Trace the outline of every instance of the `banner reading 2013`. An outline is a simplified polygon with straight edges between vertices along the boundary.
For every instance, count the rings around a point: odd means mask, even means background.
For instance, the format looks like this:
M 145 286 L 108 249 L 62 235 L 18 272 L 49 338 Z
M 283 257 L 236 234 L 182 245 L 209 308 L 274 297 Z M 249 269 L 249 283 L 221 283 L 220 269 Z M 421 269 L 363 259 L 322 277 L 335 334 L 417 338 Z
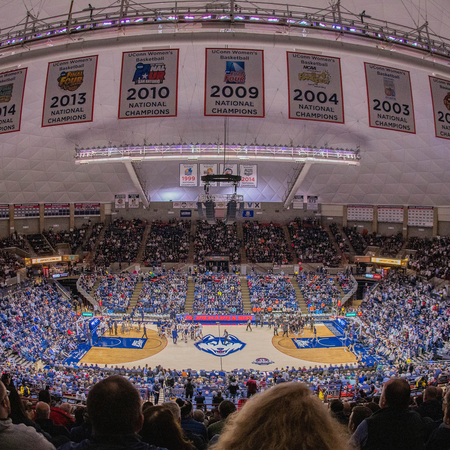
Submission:
M 24 69 L 11 71 L 0 74 L 0 134 L 18 131 L 20 131 L 22 110 L 23 95 L 27 70 L 26 68 Z
M 218 49 L 206 48 L 205 102 L 204 111 L 205 116 L 263 117 L 265 113 L 264 106 L 264 58 L 262 50 L 235 49 Z
M 169 49 L 167 50 L 158 50 L 130 52 L 123 52 L 119 105 L 119 119 L 154 117 L 172 117 L 177 116 L 177 96 L 179 49 Z
M 42 122 L 42 127 L 75 123 L 89 122 L 93 121 L 94 97 L 98 56 L 91 56 L 81 58 L 52 62 L 48 63 L 48 68 Z
M 292 52 L 287 52 L 289 100 L 289 118 L 294 119 L 311 120 L 338 123 L 344 123 L 344 115 L 340 59 L 330 57 Z
M 372 127 L 405 132 L 415 134 L 415 125 L 413 103 L 410 76 L 410 72 L 405 70 L 382 66 L 375 64 L 365 63 L 365 68 L 369 114 L 369 125 Z
M 436 137 L 447 139 L 450 139 L 450 80 L 447 80 L 429 76 L 432 99 Z

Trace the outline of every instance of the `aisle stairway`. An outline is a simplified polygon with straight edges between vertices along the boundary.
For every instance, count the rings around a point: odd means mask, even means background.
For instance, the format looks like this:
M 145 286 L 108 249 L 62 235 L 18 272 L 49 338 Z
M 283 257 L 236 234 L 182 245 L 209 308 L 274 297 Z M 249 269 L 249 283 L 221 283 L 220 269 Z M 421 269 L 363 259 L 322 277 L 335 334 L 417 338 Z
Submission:
M 85 244 L 90 236 L 91 236 L 93 228 L 93 226 L 92 222 L 90 222 L 88 227 L 80 244 L 77 248 L 75 253 L 81 255 L 83 251 L 82 249 Z
M 192 277 L 188 277 L 187 296 L 186 294 L 185 311 L 187 313 L 191 313 L 193 310 L 194 295 L 195 289 L 195 285 L 192 279 Z
M 343 252 L 330 229 L 329 225 L 324 223 L 323 228 L 327 233 L 329 237 L 329 239 L 338 256 L 340 255 L 341 257 L 342 264 L 345 264 L 347 260 L 345 253 Z
M 291 281 L 295 291 L 297 300 L 301 311 L 301 315 L 305 315 L 309 314 L 309 311 L 306 303 L 302 293 L 299 287 L 299 285 L 296 279 L 294 278 L 293 277 Z
M 240 276 L 241 290 L 243 306 L 243 310 L 244 312 L 248 312 L 252 311 L 252 308 L 250 299 L 250 295 L 248 287 L 247 278 L 246 276 Z
M 106 230 L 106 226 L 103 226 L 103 227 L 94 244 L 94 246 L 87 259 L 87 261 L 88 265 L 92 264 L 94 260 L 95 255 L 99 244 L 104 238 Z
M 289 247 L 292 259 L 292 263 L 294 264 L 298 263 L 298 259 L 295 251 L 292 245 L 292 242 L 288 228 L 286 224 L 285 223 L 282 227 L 283 230 L 285 235 L 285 239 L 288 246 Z
M 355 255 L 356 253 L 354 249 L 350 240 L 344 231 L 343 227 L 339 225 L 338 224 L 338 229 L 342 236 L 346 241 L 349 247 L 350 255 Z
M 247 256 L 246 256 L 244 239 L 243 230 L 243 225 L 240 221 L 237 224 L 237 238 L 241 240 L 240 255 L 241 260 L 241 264 L 247 264 L 248 262 Z
M 146 227 L 145 227 L 141 242 L 141 244 L 137 254 L 135 263 L 137 264 L 141 264 L 145 251 L 147 243 L 148 236 L 151 228 L 151 224 L 147 223 Z
M 342 299 L 345 295 L 346 295 L 339 283 L 337 278 L 335 276 L 333 280 L 333 281 L 341 296 Z
M 97 277 L 97 279 L 93 286 L 92 287 L 89 293 L 93 298 L 94 296 L 94 294 L 98 287 L 100 283 L 101 278 L 99 277 Z
M 137 303 L 139 298 L 139 295 L 143 287 L 143 282 L 139 281 L 136 285 L 134 289 L 130 300 L 130 304 L 127 310 L 127 314 L 131 314 L 131 313 L 136 306 Z
M 189 264 L 193 264 L 194 262 L 194 241 L 196 233 L 197 227 L 197 222 L 193 220 L 191 222 L 189 250 L 187 259 L 187 263 Z

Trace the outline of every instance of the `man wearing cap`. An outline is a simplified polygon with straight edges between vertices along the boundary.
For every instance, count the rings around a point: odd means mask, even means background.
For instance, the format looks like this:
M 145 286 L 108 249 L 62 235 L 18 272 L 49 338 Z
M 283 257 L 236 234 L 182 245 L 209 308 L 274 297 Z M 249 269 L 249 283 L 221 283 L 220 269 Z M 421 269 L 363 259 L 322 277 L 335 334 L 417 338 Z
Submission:
M 192 403 L 188 401 L 184 401 L 181 399 L 177 399 L 176 401 L 180 407 L 181 413 L 181 429 L 186 430 L 198 435 L 205 439 L 206 443 L 208 440 L 208 436 L 206 427 L 201 423 L 198 422 L 193 419 L 193 408 Z

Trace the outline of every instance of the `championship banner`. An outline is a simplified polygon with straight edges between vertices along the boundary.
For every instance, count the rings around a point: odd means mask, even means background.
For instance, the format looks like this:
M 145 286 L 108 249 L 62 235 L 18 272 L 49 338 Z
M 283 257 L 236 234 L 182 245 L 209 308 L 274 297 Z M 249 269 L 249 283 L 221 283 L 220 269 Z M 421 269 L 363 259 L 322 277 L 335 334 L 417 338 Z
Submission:
M 446 80 L 430 76 L 429 76 L 432 100 L 435 128 L 435 135 L 439 138 L 450 139 L 450 80 Z
M 238 164 L 229 164 L 223 165 L 225 164 L 220 164 L 219 167 L 219 173 L 221 174 L 234 175 L 238 175 Z M 220 187 L 233 187 L 232 183 L 222 182 L 220 182 Z
M 340 59 L 338 58 L 292 52 L 287 52 L 289 102 L 289 118 L 339 123 L 344 124 L 344 113 Z
M 318 197 L 316 196 L 307 196 L 307 210 L 318 210 Z
M 197 186 L 198 172 L 198 164 L 180 164 L 180 187 L 188 187 Z
M 115 197 L 115 209 L 125 209 L 126 205 L 125 206 L 126 200 L 126 194 L 116 194 Z
M 206 48 L 205 77 L 205 101 L 204 112 L 205 116 L 259 117 L 265 117 L 264 100 L 264 58 L 262 50 L 233 49 L 218 49 Z
M 244 187 L 257 188 L 258 186 L 258 182 L 257 165 L 241 164 L 239 168 L 239 172 L 241 176 L 241 180 L 239 184 L 240 187 Z
M 200 186 L 204 186 L 206 184 L 202 181 L 201 180 L 201 176 L 206 175 L 210 175 L 217 174 L 217 164 L 200 164 Z M 217 187 L 217 182 L 211 182 L 210 185 L 212 187 Z
M 91 56 L 82 58 L 58 61 L 49 63 L 48 68 L 44 100 L 44 104 L 42 120 L 42 127 L 76 123 L 91 122 L 93 119 L 94 99 L 96 75 L 98 56 Z
M 365 63 L 365 69 L 369 114 L 369 123 L 370 127 L 406 132 L 415 134 L 415 126 L 413 102 L 410 77 L 410 72 L 405 70 L 392 68 L 369 63 Z
M 179 49 L 168 49 L 166 50 L 152 50 L 123 53 L 118 115 L 119 119 L 158 117 L 172 117 L 177 116 L 178 74 Z
M 139 208 L 139 194 L 128 194 L 128 198 L 129 208 Z
M 18 131 L 20 131 L 22 111 L 23 98 L 27 69 L 23 69 L 6 72 L 0 74 L 0 134 Z

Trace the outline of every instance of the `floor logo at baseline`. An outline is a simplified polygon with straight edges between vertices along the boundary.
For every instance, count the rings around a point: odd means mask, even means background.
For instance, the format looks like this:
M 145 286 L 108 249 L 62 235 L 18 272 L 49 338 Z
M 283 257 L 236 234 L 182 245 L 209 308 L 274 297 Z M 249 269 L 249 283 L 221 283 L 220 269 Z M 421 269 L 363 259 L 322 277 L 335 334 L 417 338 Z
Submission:
M 208 334 L 200 341 L 194 344 L 198 349 L 207 353 L 211 354 L 215 356 L 223 357 L 241 350 L 247 345 L 241 341 L 235 336 L 230 334 L 225 342 L 225 338 L 221 337 L 216 337 L 210 334 Z
M 97 348 L 99 347 L 104 348 L 117 348 L 138 349 L 143 349 L 148 339 L 131 338 L 113 337 L 104 337 L 93 345 Z
M 324 348 L 343 347 L 343 344 L 341 340 L 335 337 L 319 337 L 317 338 L 293 338 L 292 340 L 298 349 Z

